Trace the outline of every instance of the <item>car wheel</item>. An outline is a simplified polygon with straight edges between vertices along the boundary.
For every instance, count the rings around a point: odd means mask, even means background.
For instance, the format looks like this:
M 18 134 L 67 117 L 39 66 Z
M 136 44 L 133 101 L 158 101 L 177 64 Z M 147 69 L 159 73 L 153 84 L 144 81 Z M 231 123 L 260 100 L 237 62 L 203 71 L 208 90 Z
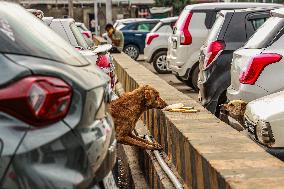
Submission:
M 198 78 L 199 70 L 199 66 L 196 66 L 193 71 L 192 74 L 191 80 L 193 88 L 194 88 L 194 90 L 198 91 L 199 90 L 198 85 Z
M 153 61 L 153 66 L 157 73 L 162 74 L 166 74 L 171 72 L 169 70 L 168 72 L 166 61 L 167 53 L 166 51 L 163 51 L 159 52 L 154 56 Z
M 132 59 L 137 60 L 139 56 L 139 48 L 135 45 L 134 45 L 130 44 L 132 45 L 127 45 L 124 49 L 124 53 L 125 53 L 132 58 Z

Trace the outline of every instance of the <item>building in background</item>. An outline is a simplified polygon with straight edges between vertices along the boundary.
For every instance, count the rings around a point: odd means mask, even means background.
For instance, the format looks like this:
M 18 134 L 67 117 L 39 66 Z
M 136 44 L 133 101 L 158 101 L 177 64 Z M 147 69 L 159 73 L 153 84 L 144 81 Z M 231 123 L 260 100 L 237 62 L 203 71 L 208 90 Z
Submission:
M 112 0 L 112 20 L 114 21 L 118 19 L 134 17 L 150 17 L 150 8 L 154 6 L 154 0 Z M 26 8 L 39 9 L 43 11 L 46 16 L 51 16 L 59 18 L 68 17 L 68 0 L 9 0 L 20 3 Z M 91 22 L 94 18 L 94 0 L 73 0 L 73 14 L 76 21 L 85 23 L 85 25 L 91 28 Z M 101 33 L 103 33 L 104 26 L 106 25 L 106 10 L 105 6 L 106 0 L 95 0 L 98 4 L 98 24 L 101 29 Z

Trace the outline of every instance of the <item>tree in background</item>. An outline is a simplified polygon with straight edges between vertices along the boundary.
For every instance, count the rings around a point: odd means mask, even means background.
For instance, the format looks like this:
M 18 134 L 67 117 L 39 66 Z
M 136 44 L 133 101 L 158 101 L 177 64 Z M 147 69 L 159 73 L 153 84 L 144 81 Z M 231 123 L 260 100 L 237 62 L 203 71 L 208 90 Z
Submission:
M 181 11 L 182 11 L 185 6 L 191 3 L 191 0 L 155 0 L 155 5 L 158 6 L 171 7 L 171 6 L 173 7 L 173 11 L 174 15 L 179 15 Z

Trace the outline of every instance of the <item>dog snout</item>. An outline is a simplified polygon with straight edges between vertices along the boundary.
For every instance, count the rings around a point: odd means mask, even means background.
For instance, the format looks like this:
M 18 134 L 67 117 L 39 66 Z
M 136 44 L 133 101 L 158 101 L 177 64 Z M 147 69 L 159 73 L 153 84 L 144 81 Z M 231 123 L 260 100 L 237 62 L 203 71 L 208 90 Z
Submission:
M 229 112 L 227 108 L 227 104 L 221 104 L 220 107 L 220 111 L 225 114 L 227 114 Z

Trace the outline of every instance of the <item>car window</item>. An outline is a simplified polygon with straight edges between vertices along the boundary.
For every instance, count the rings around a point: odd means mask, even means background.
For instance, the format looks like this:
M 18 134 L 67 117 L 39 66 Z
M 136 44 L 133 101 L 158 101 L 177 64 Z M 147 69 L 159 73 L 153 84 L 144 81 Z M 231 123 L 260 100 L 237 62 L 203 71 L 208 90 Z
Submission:
M 163 24 L 164 23 L 161 22 L 157 23 L 155 27 L 151 30 L 151 32 L 155 32 L 159 30 L 159 29 Z
M 31 56 L 39 57 L 57 61 L 68 64 L 76 66 L 80 66 L 89 64 L 89 62 L 78 53 L 73 47 L 36 17 L 29 13 L 24 9 L 17 6 L 11 6 L 8 10 L 4 8 L 6 6 L 0 6 L 0 52 L 3 53 L 24 55 Z M 15 19 L 20 18 L 22 19 Z
M 88 49 L 88 45 L 83 35 L 75 24 L 75 23 L 72 22 L 70 25 L 70 28 L 77 42 L 77 44 L 85 49 Z
M 284 19 L 277 17 L 271 17 L 264 23 L 248 41 L 245 45 L 244 48 L 251 49 L 251 48 L 255 49 L 259 49 L 267 47 L 273 39 L 281 29 L 283 27 L 284 23 Z
M 218 14 L 215 22 L 214 25 L 213 25 L 211 30 L 206 41 L 206 44 L 208 44 L 213 41 L 217 40 L 219 34 L 225 19 L 223 15 L 222 14 Z
M 243 18 L 244 18 L 242 13 L 240 13 L 236 12 L 232 17 L 226 29 L 224 38 L 225 42 L 229 42 L 244 43 L 247 41 L 247 35 L 246 24 Z M 228 16 L 230 15 L 229 13 Z
M 266 18 L 258 18 L 260 19 L 256 19 L 250 20 L 250 21 L 253 26 L 254 30 L 257 30 L 263 23 L 264 25 L 264 22 L 268 19 Z
M 155 27 L 156 23 L 139 23 L 137 27 L 137 31 L 144 32 L 149 32 Z

